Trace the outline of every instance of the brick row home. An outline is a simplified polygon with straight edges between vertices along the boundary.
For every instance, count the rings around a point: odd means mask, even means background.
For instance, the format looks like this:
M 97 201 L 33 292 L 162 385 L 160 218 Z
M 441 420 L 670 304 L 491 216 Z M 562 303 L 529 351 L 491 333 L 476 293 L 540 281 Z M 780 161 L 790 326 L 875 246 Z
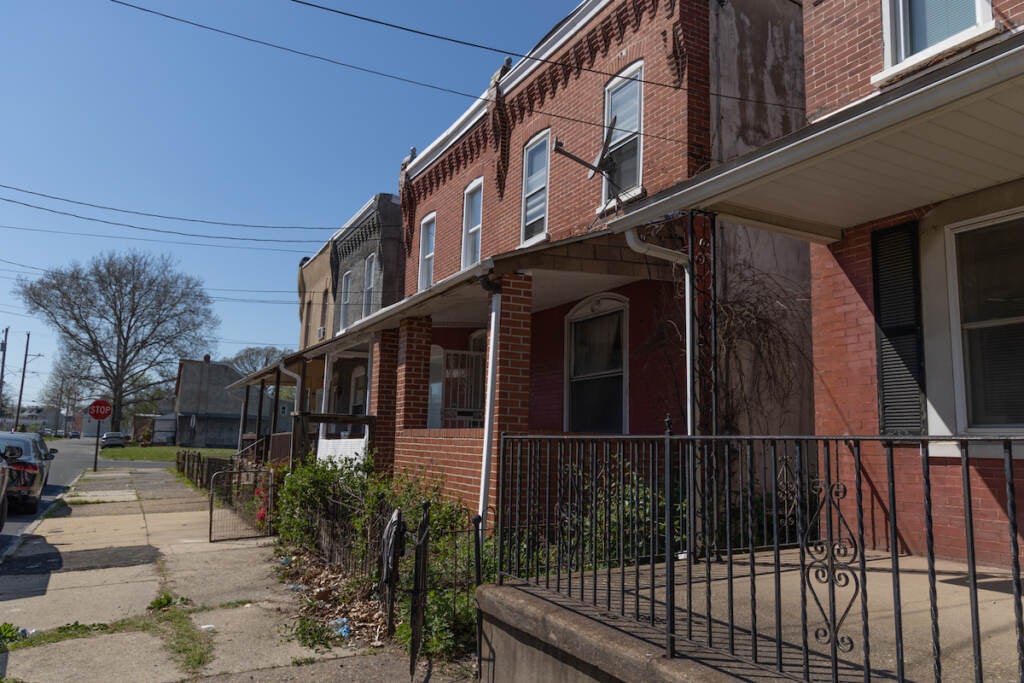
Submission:
M 485 92 L 441 136 L 403 162 L 400 179 L 404 288 L 402 300 L 343 329 L 330 345 L 335 349 L 366 343 L 369 349 L 368 411 L 374 419 L 377 466 L 443 479 L 448 493 L 482 512 L 494 507 L 494 462 L 500 434 L 661 434 L 668 415 L 679 432 L 687 428 L 684 273 L 680 263 L 689 239 L 687 216 L 679 216 L 641 235 L 612 234 L 607 223 L 631 208 L 670 192 L 695 174 L 804 124 L 799 6 L 787 0 L 746 0 L 728 3 L 635 1 L 587 0 L 562 21 L 519 63 L 499 68 Z M 775 304 L 790 308 L 777 324 L 791 335 L 793 356 L 809 350 L 807 288 L 809 268 L 807 244 L 787 236 L 695 218 L 693 224 L 707 242 L 715 229 L 719 288 L 750 292 L 764 273 L 789 287 Z M 793 392 L 753 414 L 737 409 L 733 427 L 788 433 L 810 431 L 809 369 L 793 372 Z M 736 365 L 757 366 L 757 359 L 736 354 Z
M 808 127 L 747 155 L 699 175 L 674 193 L 611 224 L 619 232 L 681 210 L 701 209 L 806 240 L 811 246 L 811 275 L 815 433 L 824 436 L 934 437 L 923 452 L 919 441 L 894 444 L 891 478 L 884 443 L 865 444 L 859 473 L 845 448 L 836 475 L 849 484 L 859 474 L 865 483 L 866 545 L 924 555 L 933 543 L 934 555 L 1006 567 L 1012 555 L 1006 472 L 1013 467 L 1002 444 L 1020 456 L 1019 445 L 973 441 L 986 437 L 1019 437 L 1024 431 L 1024 233 L 1024 5 L 1017 0 L 804 2 L 805 75 Z M 1024 482 L 1019 464 L 1009 482 L 1019 491 Z
M 372 196 L 313 256 L 301 260 L 298 275 L 299 315 L 300 322 L 299 351 L 236 382 L 228 388 L 257 387 L 254 396 L 273 404 L 271 419 L 245 425 L 241 448 L 264 436 L 270 439 L 270 456 L 276 459 L 302 457 L 312 450 L 324 458 L 349 457 L 368 448 L 371 435 L 362 422 L 346 422 L 343 417 L 367 415 L 369 342 L 367 336 L 345 335 L 345 330 L 401 298 L 403 292 L 404 258 L 399 201 L 397 195 L 382 193 Z M 280 419 L 280 388 L 295 387 L 294 410 L 299 419 L 291 421 L 292 404 L 288 403 L 288 421 Z M 255 400 L 246 389 L 246 401 Z M 273 387 L 268 398 L 266 388 Z

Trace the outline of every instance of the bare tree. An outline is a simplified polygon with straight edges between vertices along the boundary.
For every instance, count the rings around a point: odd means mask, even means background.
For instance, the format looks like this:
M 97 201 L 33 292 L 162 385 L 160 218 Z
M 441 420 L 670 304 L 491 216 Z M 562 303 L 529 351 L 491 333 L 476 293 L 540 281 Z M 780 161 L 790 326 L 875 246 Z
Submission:
M 56 428 L 64 427 L 60 422 L 60 414 L 70 414 L 89 393 L 89 360 L 69 351 L 66 346 L 62 346 L 58 360 L 51 369 L 50 374 L 38 399 L 41 404 L 54 410 L 54 424 Z
M 221 361 L 229 365 L 244 376 L 254 373 L 280 360 L 294 351 L 273 346 L 254 347 L 244 348 L 234 355 L 225 358 Z
M 96 257 L 86 265 L 74 264 L 66 268 L 48 271 L 35 281 L 19 279 L 16 289 L 30 311 L 39 316 L 57 331 L 67 352 L 89 370 L 84 383 L 109 397 L 113 406 L 112 425 L 119 430 L 126 405 L 146 395 L 153 388 L 171 381 L 179 358 L 198 355 L 219 323 L 212 310 L 211 300 L 198 279 L 177 271 L 172 258 L 136 252 L 121 254 L 110 252 Z

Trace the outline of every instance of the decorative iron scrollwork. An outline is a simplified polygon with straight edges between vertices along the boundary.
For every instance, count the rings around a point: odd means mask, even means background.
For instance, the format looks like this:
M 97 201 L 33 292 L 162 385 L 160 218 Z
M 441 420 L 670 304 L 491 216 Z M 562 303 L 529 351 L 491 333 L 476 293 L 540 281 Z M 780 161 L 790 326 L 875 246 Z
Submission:
M 813 629 L 814 638 L 820 645 L 831 645 L 834 640 L 838 651 L 845 653 L 851 652 L 855 644 L 851 636 L 841 633 L 842 627 L 853 606 L 861 588 L 859 579 L 852 566 L 858 560 L 861 551 L 853 540 L 853 533 L 844 516 L 841 503 L 847 494 L 847 486 L 841 482 L 827 483 L 819 478 L 811 481 L 810 492 L 815 502 L 811 519 L 827 519 L 822 524 L 824 537 L 813 538 L 806 536 L 802 543 L 809 559 L 803 570 L 803 579 L 810 592 L 824 622 Z M 836 595 L 839 590 L 843 595 Z

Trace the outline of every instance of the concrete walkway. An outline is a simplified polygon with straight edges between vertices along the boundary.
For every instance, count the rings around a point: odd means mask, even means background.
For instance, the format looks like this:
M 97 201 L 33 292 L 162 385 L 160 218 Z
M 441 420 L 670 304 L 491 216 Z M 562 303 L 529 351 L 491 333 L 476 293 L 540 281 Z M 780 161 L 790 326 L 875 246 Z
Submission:
M 44 631 L 72 624 L 109 624 L 130 618 L 152 616 L 146 607 L 164 590 L 192 601 L 183 610 L 212 646 L 212 657 L 200 670 L 192 671 L 172 652 L 173 638 L 159 628 L 122 626 L 112 629 L 97 627 L 94 635 L 0 653 L 0 677 L 29 682 L 72 680 L 77 682 L 213 680 L 220 681 L 377 681 L 408 680 L 408 658 L 396 649 L 344 647 L 318 653 L 289 638 L 299 596 L 286 590 L 275 576 L 271 541 L 265 539 L 211 544 L 207 541 L 209 518 L 206 498 L 178 481 L 170 471 L 125 468 L 87 472 L 66 496 L 70 509 L 44 520 L 0 566 L 0 623 L 8 622 L 25 629 Z M 416 680 L 449 681 L 453 679 L 421 671 Z

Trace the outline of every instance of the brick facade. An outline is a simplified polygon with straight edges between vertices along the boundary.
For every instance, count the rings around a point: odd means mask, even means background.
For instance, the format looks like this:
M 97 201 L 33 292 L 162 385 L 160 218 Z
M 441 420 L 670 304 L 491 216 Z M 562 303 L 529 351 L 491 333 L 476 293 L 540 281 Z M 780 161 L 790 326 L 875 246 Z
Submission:
M 882 17 L 882 0 L 828 0 L 824 2 L 804 2 L 806 107 L 808 118 L 814 120 L 879 91 L 871 82 L 871 77 L 884 69 L 884 41 Z M 1024 21 L 1024 0 L 992 0 L 993 19 L 1005 30 L 1017 29 Z
M 503 95 L 503 116 L 496 116 L 493 103 L 485 115 L 434 163 L 410 179 L 402 190 L 403 206 L 415 209 L 406 216 L 406 295 L 417 292 L 421 220 L 432 212 L 436 218 L 433 282 L 461 271 L 463 196 L 467 185 L 483 177 L 481 255 L 509 252 L 520 244 L 523 147 L 538 134 L 549 130 L 551 148 L 556 137 L 573 153 L 592 160 L 602 144 L 605 88 L 611 77 L 643 59 L 642 111 L 642 186 L 648 196 L 676 184 L 708 165 L 710 149 L 708 75 L 708 11 L 706 3 L 693 0 L 666 3 L 628 0 L 611 3 L 549 59 L 553 61 L 581 58 L 589 71 L 551 66 L 539 69 Z M 601 199 L 601 178 L 587 179 L 587 170 L 564 156 L 549 153 L 548 235 L 554 241 L 593 230 Z
M 427 318 L 408 318 L 401 321 L 398 332 L 397 365 L 396 379 L 397 387 L 395 396 L 396 408 L 396 428 L 400 430 L 427 427 L 431 336 L 431 319 Z
M 378 471 L 390 471 L 393 465 L 395 449 L 398 337 L 398 330 L 386 330 L 376 334 L 371 345 L 371 355 L 370 400 L 367 414 L 375 416 L 375 428 L 374 443 L 375 453 L 374 464 Z

